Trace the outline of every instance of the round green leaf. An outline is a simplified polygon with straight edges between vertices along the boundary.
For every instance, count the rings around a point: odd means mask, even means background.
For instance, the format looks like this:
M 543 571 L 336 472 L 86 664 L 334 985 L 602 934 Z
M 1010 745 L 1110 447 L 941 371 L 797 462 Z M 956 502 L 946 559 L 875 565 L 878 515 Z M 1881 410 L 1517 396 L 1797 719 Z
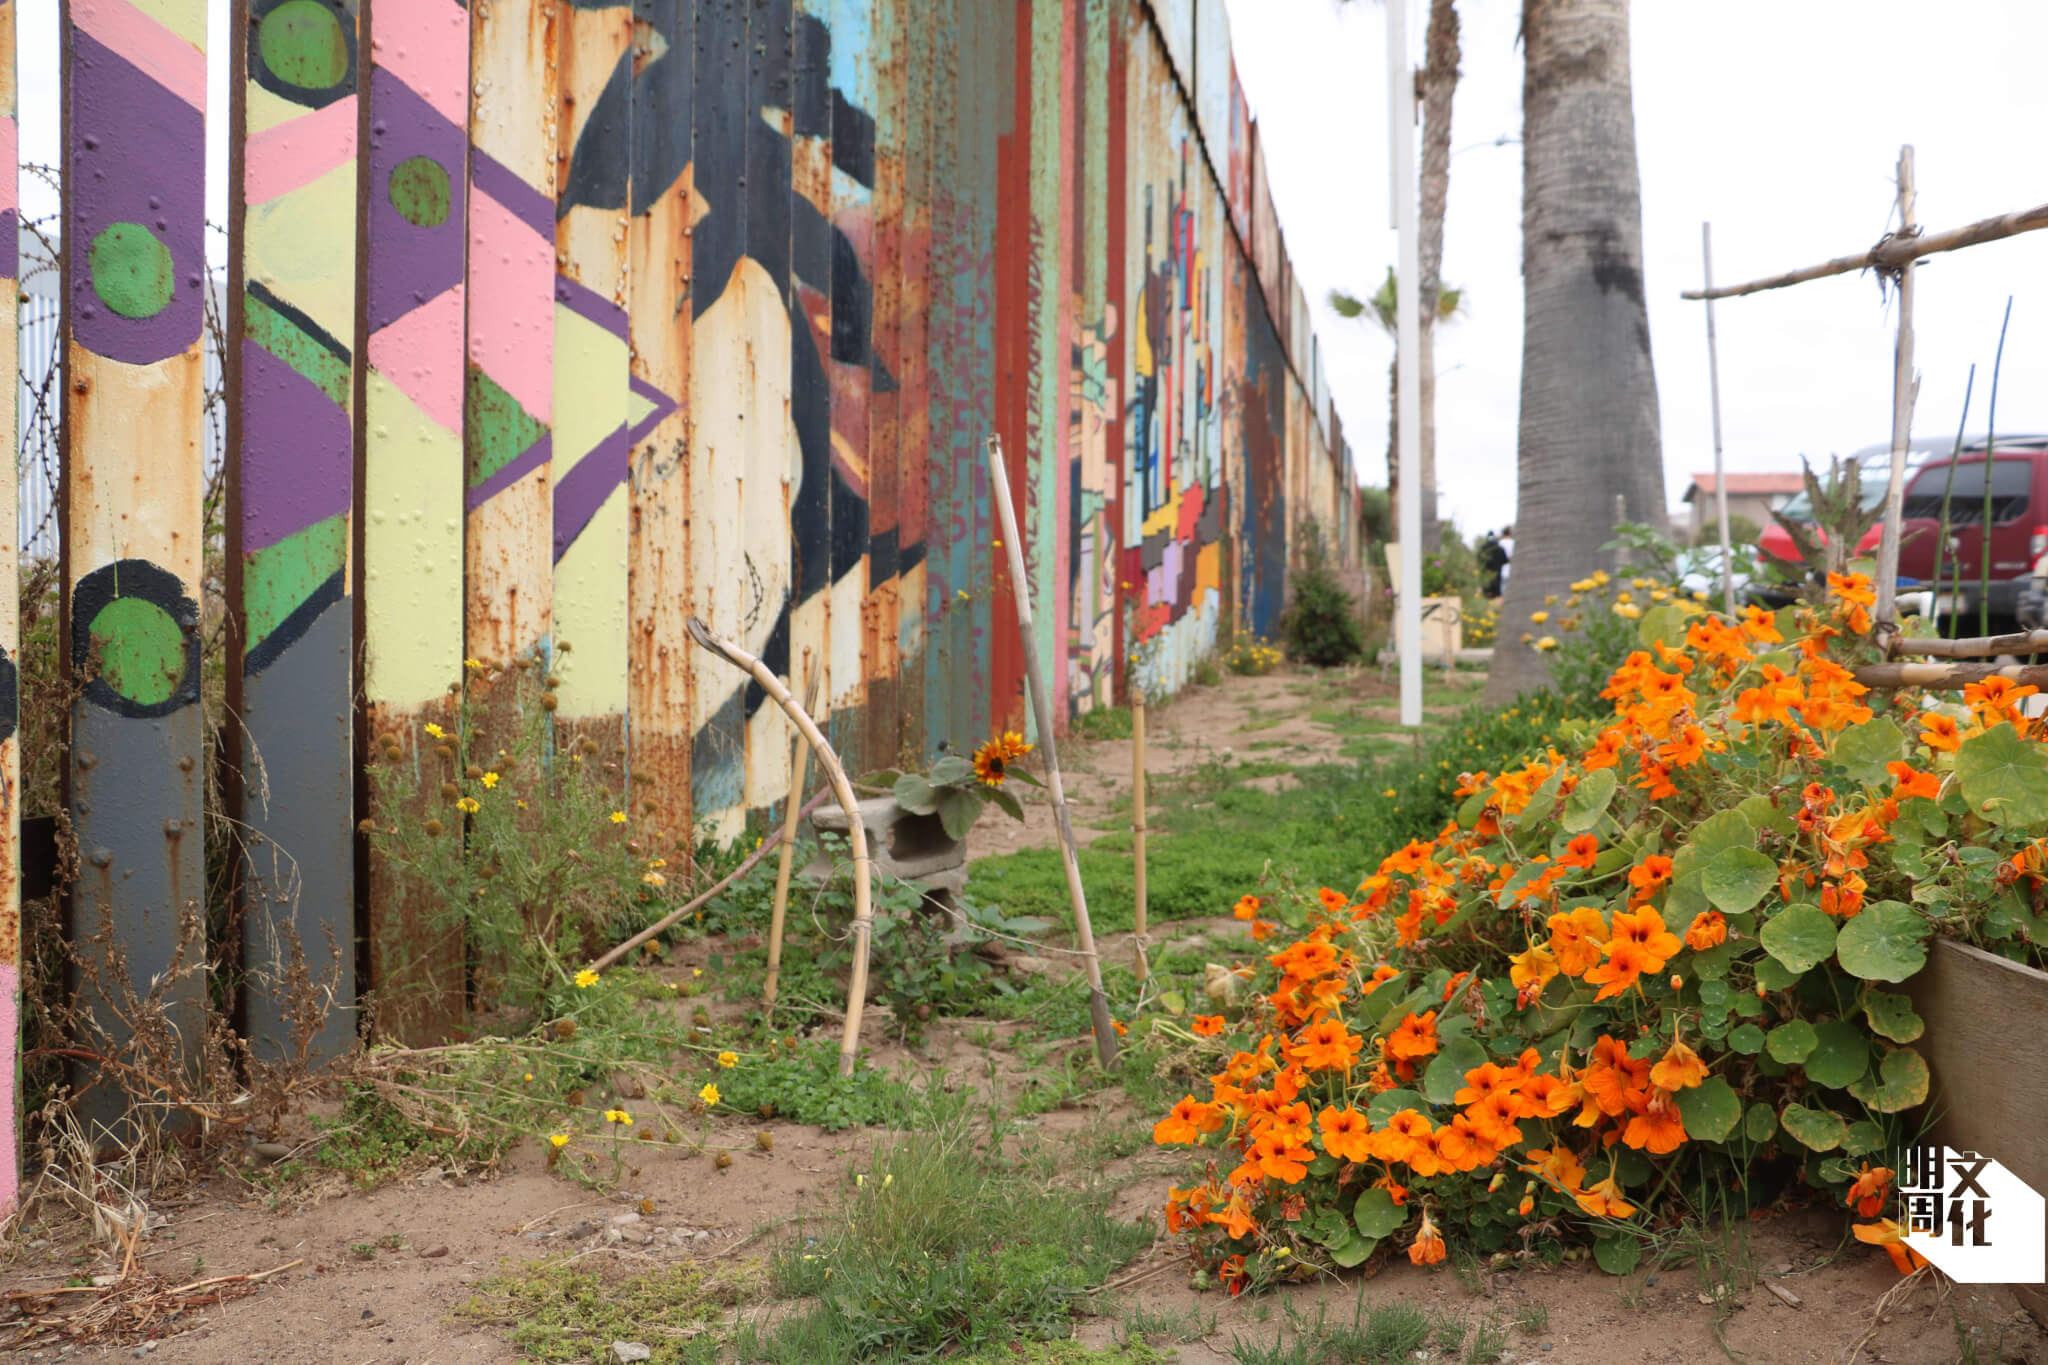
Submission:
M 1752 847 L 1741 845 L 1724 848 L 1708 861 L 1702 873 L 1702 889 L 1714 906 L 1726 913 L 1739 913 L 1752 907 L 1777 880 L 1777 867 L 1771 858 Z
M 1911 1000 L 1906 995 L 1874 989 L 1866 989 L 1863 1000 L 1866 1016 L 1875 1032 L 1895 1043 L 1911 1043 L 1924 1033 L 1924 1023 L 1914 1010 Z
M 1704 863 L 1726 849 L 1736 847 L 1753 848 L 1755 843 L 1755 827 L 1741 810 L 1722 810 L 1704 819 L 1693 830 L 1689 846 L 1697 851 L 1697 858 Z
M 1676 1102 L 1682 1117 L 1687 1136 L 1697 1140 L 1716 1142 L 1724 1141 L 1736 1128 L 1742 1117 L 1742 1104 L 1728 1083 L 1721 1076 L 1711 1076 L 1700 1085 L 1678 1092 Z
M 1566 801 L 1564 815 L 1559 823 L 1566 833 L 1577 833 L 1592 829 L 1598 822 L 1610 803 L 1617 787 L 1617 779 L 1613 769 L 1597 769 L 1584 775 Z
M 1364 1262 L 1378 1246 L 1378 1239 L 1353 1236 L 1348 1240 L 1329 1248 L 1329 1254 L 1333 1262 L 1344 1268 L 1354 1268 Z
M 1423 1072 L 1423 1092 L 1433 1104 L 1450 1104 L 1458 1090 L 1463 1087 L 1465 1073 L 1483 1066 L 1488 1059 L 1484 1047 L 1472 1038 L 1460 1036 L 1443 1041 L 1441 1050 Z
M 1765 1036 L 1762 1030 L 1753 1024 L 1746 1023 L 1728 1033 L 1728 1043 L 1731 1049 L 1746 1055 L 1753 1055 L 1761 1051 L 1765 1045 Z
M 2021 736 L 2012 726 L 2000 724 L 1963 742 L 1956 753 L 1955 768 L 1962 794 L 1971 810 L 1998 824 L 2033 827 L 2048 821 L 2048 758 L 2037 745 Z
M 1818 1037 L 1812 1025 L 1805 1020 L 1795 1019 L 1771 1030 L 1767 1037 L 1767 1048 L 1772 1059 L 1789 1064 L 1803 1063 L 1814 1050 L 1818 1042 Z
M 1837 739 L 1833 756 L 1835 761 L 1847 769 L 1853 779 L 1864 786 L 1881 787 L 1890 785 L 1886 765 L 1904 757 L 1905 736 L 1895 723 L 1886 717 L 1879 717 L 1847 729 Z
M 1868 1120 L 1860 1120 L 1849 1125 L 1846 1131 L 1842 1149 L 1847 1156 L 1861 1156 L 1878 1150 L 1886 1145 L 1884 1132 L 1877 1124 Z
M 1373 1128 L 1383 1127 L 1392 1115 L 1404 1109 L 1413 1109 L 1427 1114 L 1430 1104 L 1420 1093 L 1405 1089 L 1391 1089 L 1375 1095 L 1368 1105 L 1367 1118 Z
M 1921 969 L 1926 960 L 1925 940 L 1930 932 L 1929 924 L 1910 906 L 1892 900 L 1872 903 L 1842 927 L 1836 950 L 1843 969 L 1860 979 L 1896 982 L 1907 980 Z
M 1929 1092 L 1930 1075 L 1925 1061 L 1911 1049 L 1900 1048 L 1887 1053 L 1880 1064 L 1874 1079 L 1867 1077 L 1849 1087 L 1850 1093 L 1877 1113 L 1894 1113 L 1917 1106 L 1925 1101 Z
M 1641 1244 L 1633 1234 L 1624 1232 L 1596 1240 L 1593 1248 L 1595 1260 L 1602 1269 L 1611 1275 L 1622 1276 L 1632 1273 L 1640 1262 Z
M 1778 1126 L 1777 1116 L 1768 1104 L 1754 1103 L 1747 1110 L 1744 1123 L 1745 1133 L 1751 1142 L 1761 1143 L 1768 1140 L 1776 1133 Z
M 1836 931 L 1833 920 L 1815 906 L 1801 904 L 1789 906 L 1765 922 L 1759 933 L 1760 943 L 1772 957 L 1794 974 L 1803 973 L 1824 961 L 1835 951 Z
M 1385 1237 L 1406 1223 L 1409 1214 L 1405 1206 L 1396 1204 L 1388 1191 L 1382 1188 L 1372 1188 L 1361 1195 L 1354 1209 L 1353 1218 L 1358 1230 L 1366 1237 L 1376 1239 Z
M 1840 1146 L 1846 1134 L 1846 1126 L 1841 1118 L 1828 1110 L 1807 1108 L 1796 1103 L 1787 1105 L 1780 1118 L 1787 1133 L 1809 1149 L 1818 1152 L 1832 1150 Z
M 1816 1084 L 1837 1089 L 1844 1088 L 1861 1079 L 1868 1072 L 1870 1045 L 1867 1036 L 1855 1025 L 1839 1019 L 1820 1024 L 1816 1030 L 1816 1045 L 1803 1064 L 1807 1078 Z

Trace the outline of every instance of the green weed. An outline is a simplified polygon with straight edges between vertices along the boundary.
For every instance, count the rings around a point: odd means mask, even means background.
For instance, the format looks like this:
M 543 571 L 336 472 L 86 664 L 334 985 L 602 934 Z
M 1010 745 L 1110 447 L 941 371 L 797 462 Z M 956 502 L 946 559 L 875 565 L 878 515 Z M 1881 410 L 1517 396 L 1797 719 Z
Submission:
M 544 1362 L 587 1362 L 597 1358 L 612 1340 L 632 1340 L 650 1345 L 653 1365 L 703 1365 L 717 1358 L 717 1338 L 707 1331 L 721 1313 L 759 1285 L 759 1271 L 745 1266 L 709 1275 L 697 1265 L 681 1265 L 634 1274 L 571 1257 L 526 1263 L 483 1280 L 472 1297 L 455 1309 L 458 1319 L 503 1329 L 524 1358 Z

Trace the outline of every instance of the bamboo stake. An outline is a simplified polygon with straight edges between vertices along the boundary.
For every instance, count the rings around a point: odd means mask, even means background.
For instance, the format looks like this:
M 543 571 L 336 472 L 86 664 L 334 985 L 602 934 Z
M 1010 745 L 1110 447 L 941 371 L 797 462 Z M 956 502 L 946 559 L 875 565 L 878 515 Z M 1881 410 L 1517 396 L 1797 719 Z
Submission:
M 1991 579 L 1993 524 L 1993 495 L 1996 448 L 1996 406 L 2000 383 L 2003 350 L 2010 318 L 2012 298 L 2009 294 L 2005 306 L 1993 368 L 1988 405 L 1984 463 L 1982 469 L 1983 495 L 1979 527 L 1980 547 L 1980 579 L 1979 624 L 1980 634 L 1989 635 L 1989 591 Z
M 692 615 L 687 627 L 694 642 L 749 674 L 784 711 L 814 749 L 833 793 L 846 814 L 854 864 L 853 962 L 838 1070 L 842 1077 L 853 1074 L 868 973 L 872 930 L 871 867 L 866 836 L 854 791 L 835 752 L 811 718 L 771 670 L 757 658 L 713 632 L 702 620 Z
M 1149 978 L 1149 968 L 1146 952 L 1147 918 L 1147 873 L 1146 738 L 1144 697 L 1141 684 L 1132 688 L 1133 743 L 1134 940 L 1136 977 L 1141 983 Z
M 1901 266 L 1897 285 L 1898 323 L 1895 351 L 1894 394 L 1889 476 L 1877 565 L 1875 616 L 1881 634 L 1888 639 L 1897 632 L 1896 594 L 1906 463 L 1916 385 L 1913 369 L 1914 339 L 1912 314 L 1915 268 L 1910 258 Z M 1901 148 L 1897 172 L 1897 200 L 1900 223 L 1899 235 L 1910 238 L 1915 232 L 1914 149 L 1909 143 Z
M 807 783 L 810 752 L 809 740 L 800 729 L 796 739 L 792 767 L 792 785 L 785 803 L 786 809 L 772 909 L 763 1000 L 764 1008 L 772 1012 L 777 996 L 780 965 L 801 795 Z M 810 664 L 810 651 L 806 649 L 804 655 L 805 687 L 804 709 L 808 712 L 815 708 L 820 675 Z
M 1718 383 L 1717 342 L 1712 298 L 1711 232 L 1709 223 L 1702 222 L 1703 279 L 1708 295 L 1706 306 L 1706 324 L 1708 345 L 1715 488 L 1721 559 L 1724 612 L 1731 620 L 1735 615 L 1732 556 Z
M 2034 630 L 1996 636 L 1965 638 L 1901 638 L 1892 647 L 1892 653 L 1949 658 L 1984 658 L 2007 654 L 2030 654 L 2048 651 L 2048 630 Z
M 1816 279 L 1868 269 L 1897 270 L 1922 257 L 2048 228 L 2048 204 L 2043 204 L 1936 234 L 1913 236 L 1903 232 L 1891 235 L 1864 252 L 1739 285 L 1682 292 L 1681 297 L 1690 300 L 1735 297 L 1784 287 Z
M 1101 970 L 1082 884 L 1071 823 L 1063 792 L 1050 706 L 1034 635 L 1029 579 L 1008 482 L 1000 438 L 992 433 L 987 441 L 993 496 L 999 516 L 998 526 L 1006 547 L 1026 668 L 1026 682 L 1046 771 L 1046 782 L 1053 805 L 1069 896 L 1075 916 L 1080 948 L 1091 993 L 1090 1008 L 1099 1061 L 1106 1067 L 1115 1061 L 1118 1050 L 1102 982 Z
M 1914 662 L 1890 662 L 1856 666 L 1850 670 L 1856 681 L 1870 688 L 1920 687 L 1941 690 L 1959 688 L 1995 676 L 2038 687 L 2048 687 L 2048 665 Z

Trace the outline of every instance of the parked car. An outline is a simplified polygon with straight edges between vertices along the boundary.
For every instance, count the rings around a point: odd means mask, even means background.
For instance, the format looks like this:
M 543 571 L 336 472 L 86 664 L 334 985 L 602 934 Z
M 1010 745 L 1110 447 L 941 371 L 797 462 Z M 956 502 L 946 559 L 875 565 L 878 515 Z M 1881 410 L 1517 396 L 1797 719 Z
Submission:
M 1848 458 L 1860 466 L 1860 504 L 1865 512 L 1875 511 L 1884 499 L 1890 475 L 1890 442 L 1858 450 Z M 1794 567 L 1802 562 L 1790 535 L 1775 518 L 1762 529 L 1758 544 L 1758 569 L 1768 568 L 1772 560 Z M 1945 455 L 1955 448 L 1952 440 L 1925 438 L 1909 442 L 1907 457 L 1909 475 L 1937 455 Z M 1778 511 L 1778 516 L 1809 527 L 1814 523 L 1810 501 L 1804 492 L 1793 495 Z M 1826 468 L 1816 467 L 1816 475 L 1825 478 Z
M 1719 544 L 1704 544 L 1679 551 L 1675 561 L 1675 568 L 1680 588 L 1689 593 L 1704 592 L 1717 603 L 1722 589 L 1721 552 Z M 1755 558 L 1749 546 L 1732 546 L 1733 588 L 1738 601 L 1743 600 L 1753 581 Z
M 1989 469 L 1990 501 L 1988 598 L 1991 615 L 1998 624 L 2019 620 L 2039 562 L 2048 556 L 2048 435 L 1997 437 L 1996 451 L 1988 451 L 1982 440 L 1966 443 L 1956 459 L 1929 460 L 1920 466 L 1905 489 L 1899 564 L 1900 584 L 1916 579 L 1927 584 L 1939 614 L 1975 615 L 1985 596 L 1984 575 L 1986 473 Z M 1858 553 L 1875 552 L 1882 530 L 1874 526 L 1859 543 Z M 1941 537 L 1944 503 L 1947 508 L 1948 538 L 1944 546 Z M 1934 583 L 1938 548 L 1942 581 Z M 2026 609 L 2039 613 L 2043 608 L 2029 603 Z

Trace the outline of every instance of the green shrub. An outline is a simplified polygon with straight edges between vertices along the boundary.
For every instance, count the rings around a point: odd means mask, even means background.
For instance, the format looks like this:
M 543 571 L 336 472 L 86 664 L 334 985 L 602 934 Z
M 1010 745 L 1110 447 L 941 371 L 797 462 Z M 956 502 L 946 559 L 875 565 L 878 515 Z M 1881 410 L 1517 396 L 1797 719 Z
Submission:
M 1331 568 L 1320 536 L 1311 529 L 1306 538 L 1303 563 L 1290 574 L 1291 599 L 1279 621 L 1279 631 L 1290 655 L 1299 661 L 1326 668 L 1354 661 L 1364 653 L 1364 633 L 1358 604 Z

